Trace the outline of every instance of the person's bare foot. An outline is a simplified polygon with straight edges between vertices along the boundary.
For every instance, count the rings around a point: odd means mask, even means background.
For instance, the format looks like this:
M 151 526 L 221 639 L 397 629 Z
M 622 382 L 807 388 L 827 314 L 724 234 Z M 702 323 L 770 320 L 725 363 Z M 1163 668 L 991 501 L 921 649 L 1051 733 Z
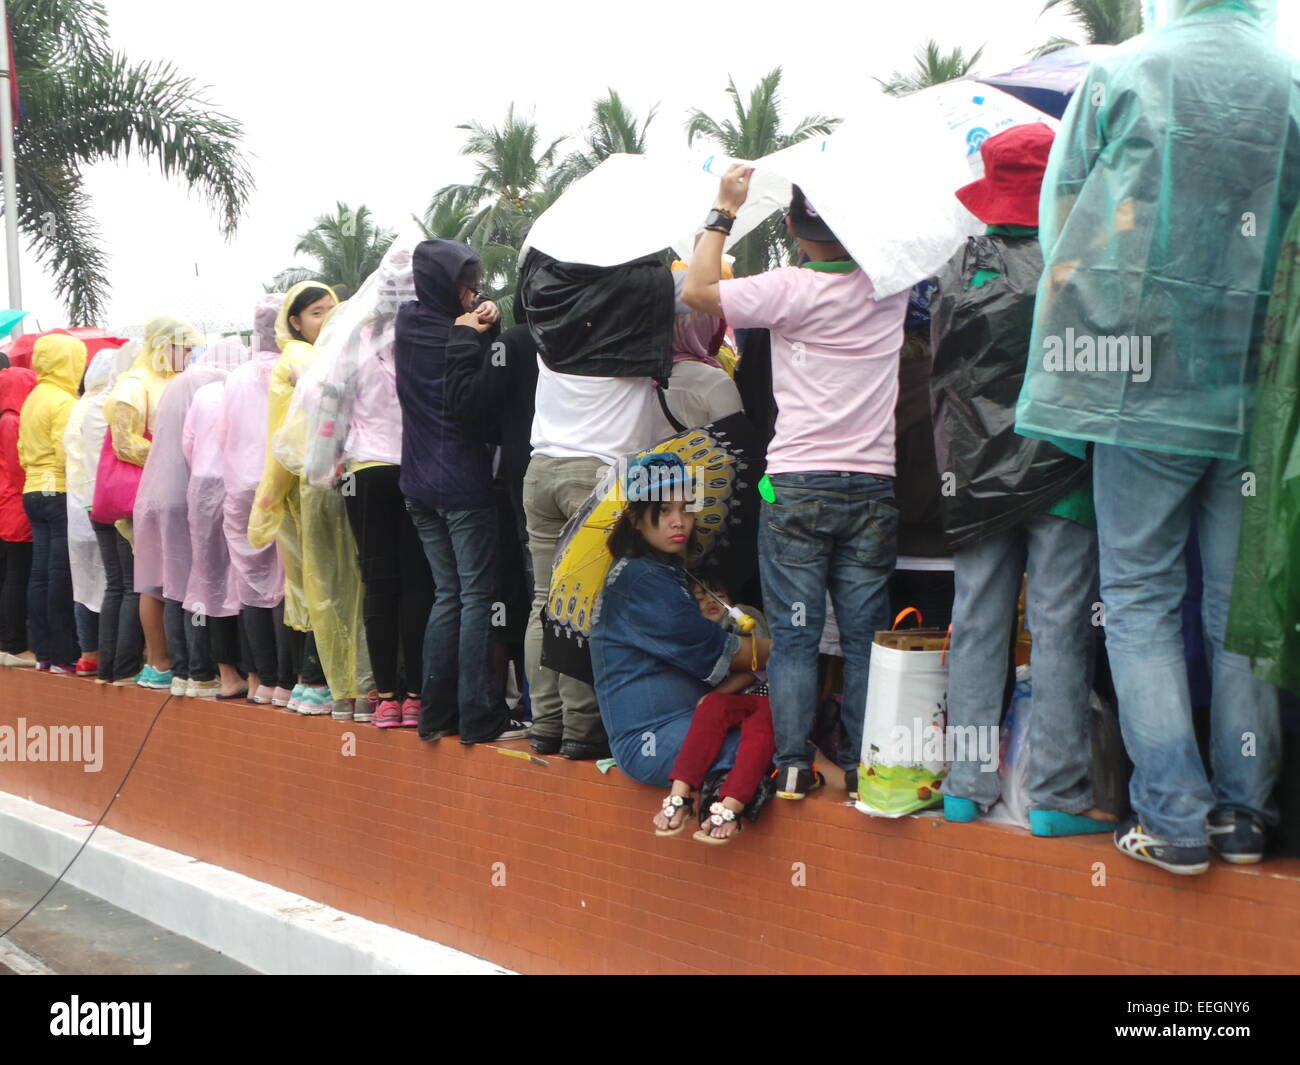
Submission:
M 1083 812 L 1082 815 L 1101 822 L 1116 823 L 1117 819 L 1115 815 L 1099 808 L 1094 807 Z
M 675 831 L 681 828 L 687 815 L 687 808 L 685 802 L 669 816 L 668 807 L 662 807 L 652 820 L 657 831 L 666 832 Z M 691 793 L 691 788 L 686 783 L 679 781 L 673 781 L 670 796 L 679 796 L 684 800 L 689 800 Z
M 740 831 L 740 825 L 738 820 L 724 820 L 721 825 L 714 824 L 710 818 L 706 820 L 701 830 L 705 834 L 714 839 L 727 839 Z M 723 805 L 737 815 L 744 811 L 744 804 L 730 797 L 721 799 Z

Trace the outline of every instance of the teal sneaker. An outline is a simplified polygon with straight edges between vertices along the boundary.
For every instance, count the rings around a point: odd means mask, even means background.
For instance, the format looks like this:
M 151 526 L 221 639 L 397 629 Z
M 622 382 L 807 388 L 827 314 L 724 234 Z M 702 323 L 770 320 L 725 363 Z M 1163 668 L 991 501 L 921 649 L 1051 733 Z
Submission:
M 306 688 L 302 683 L 298 683 L 294 687 L 291 692 L 286 708 L 291 711 L 297 711 L 301 697 Z
M 332 694 L 328 688 L 318 688 L 305 686 L 298 700 L 296 709 L 299 714 L 314 716 L 331 714 L 334 708 L 335 701 Z
M 138 686 L 150 689 L 170 691 L 173 680 L 172 671 L 162 672 L 147 664 L 141 671 L 136 682 Z

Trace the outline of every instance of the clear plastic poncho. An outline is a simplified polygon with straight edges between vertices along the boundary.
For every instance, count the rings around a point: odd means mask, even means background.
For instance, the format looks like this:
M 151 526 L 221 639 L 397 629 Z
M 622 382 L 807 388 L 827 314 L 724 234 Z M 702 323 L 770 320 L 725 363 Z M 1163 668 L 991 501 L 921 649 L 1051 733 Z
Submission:
M 234 596 L 244 606 L 272 609 L 284 599 L 284 573 L 274 541 L 259 549 L 248 542 L 249 519 L 265 464 L 270 379 L 280 355 L 275 339 L 275 322 L 284 298 L 283 294 L 269 294 L 260 301 L 254 312 L 252 359 L 231 372 L 225 384 L 217 433 L 221 443 L 225 489 L 223 504 L 223 525 L 230 562 Z
M 275 323 L 275 339 L 281 353 L 273 366 L 268 387 L 267 422 L 262 473 L 248 521 L 247 533 L 250 546 L 259 549 L 275 542 L 284 572 L 284 620 L 286 625 L 300 631 L 311 631 L 304 591 L 298 477 L 275 458 L 271 442 L 286 419 L 298 380 L 317 357 L 312 345 L 293 338 L 288 321 L 289 309 L 298 294 L 306 288 L 319 287 L 333 294 L 329 287 L 312 279 L 295 285 L 284 295 Z
M 109 392 L 118 376 L 130 367 L 140 348 L 138 343 L 132 342 L 119 348 L 102 348 L 92 360 L 83 379 L 84 392 L 74 405 L 64 432 L 68 523 L 68 546 L 74 600 L 96 612 L 100 610 L 106 590 L 106 574 L 89 513 L 93 498 L 98 464 L 107 429 L 103 411 Z
M 1175 0 L 1156 16 L 1164 28 L 1134 39 L 1093 65 L 1063 118 L 1042 187 L 1039 228 L 1046 266 L 1039 288 L 1028 371 L 1017 409 L 1017 431 L 1051 439 L 1080 457 L 1088 440 L 1167 452 L 1241 459 L 1246 453 L 1263 316 L 1282 233 L 1300 191 L 1300 85 L 1294 60 L 1278 46 L 1269 30 L 1275 0 Z
M 190 473 L 186 497 L 190 536 L 191 565 L 182 601 L 185 610 L 213 617 L 231 617 L 239 612 L 240 604 L 232 582 L 230 559 L 223 528 L 225 485 L 223 472 L 224 462 L 220 430 L 226 377 L 202 385 L 195 394 L 183 427 L 182 446 Z M 222 359 L 218 358 L 215 365 L 203 364 L 206 368 L 220 372 Z
M 328 318 L 316 343 L 314 361 L 302 372 L 282 426 L 272 439 L 273 456 L 285 468 L 302 476 L 300 489 L 304 590 L 319 657 L 335 698 L 349 698 L 364 694 L 370 686 L 368 653 L 365 646 L 362 607 L 363 593 L 355 541 L 347 516 L 345 495 L 351 486 L 344 473 L 349 443 L 355 443 L 353 412 L 363 412 L 372 431 L 366 456 L 400 460 L 400 413 L 392 368 L 392 352 L 397 309 L 415 296 L 411 262 L 418 234 L 412 233 L 395 242 L 355 296 L 340 307 Z M 386 423 L 389 430 L 375 447 L 373 428 Z
M 388 452 L 394 465 L 401 460 L 401 422 L 392 359 L 397 311 L 402 304 L 416 298 L 412 268 L 413 249 L 421 237 L 413 231 L 393 242 L 376 271 L 367 278 L 354 297 L 337 309 L 326 322 L 316 343 L 316 359 L 299 381 L 286 419 L 273 444 L 275 456 L 284 467 L 301 475 L 312 486 L 323 488 L 337 485 L 348 459 L 355 458 L 354 412 L 363 413 L 369 426 L 384 418 L 387 399 L 386 418 L 394 431 L 366 452 L 369 459 Z
M 355 543 L 347 517 L 342 486 L 316 487 L 301 479 L 301 459 L 293 464 L 293 452 L 284 450 L 282 435 L 293 433 L 291 418 L 298 389 L 319 396 L 319 364 L 325 349 L 294 340 L 288 335 L 287 309 L 303 286 L 294 286 L 287 295 L 276 323 L 282 354 L 272 375 L 269 397 L 267 460 L 249 529 L 251 540 L 258 512 L 282 490 L 282 517 L 276 537 L 285 574 L 285 623 L 314 633 L 316 650 L 334 699 L 356 698 L 371 688 L 370 665 L 365 647 L 362 614 L 363 595 Z M 326 340 L 332 321 L 346 306 L 333 311 L 317 341 Z M 298 470 L 280 461 L 284 454 Z
M 158 404 L 152 443 L 141 477 L 133 512 L 135 590 L 177 601 L 183 601 L 191 567 L 191 553 L 187 498 L 190 472 L 183 445 L 184 425 L 195 394 L 202 386 L 225 377 L 224 369 L 196 366 L 176 376 L 165 389 Z

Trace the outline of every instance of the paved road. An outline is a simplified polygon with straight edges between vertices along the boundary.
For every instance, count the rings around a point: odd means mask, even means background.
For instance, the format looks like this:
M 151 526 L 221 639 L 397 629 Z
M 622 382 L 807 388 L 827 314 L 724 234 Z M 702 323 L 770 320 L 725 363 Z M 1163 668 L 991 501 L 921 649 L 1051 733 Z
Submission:
M 5 939 L 0 939 L 0 976 L 46 969 L 58 974 L 102 975 L 177 974 L 210 975 L 256 974 L 230 958 L 68 885 L 60 884 L 42 904 Z M 0 853 L 0 931 L 9 926 L 49 887 L 52 877 Z M 16 950 L 5 947 L 10 941 Z

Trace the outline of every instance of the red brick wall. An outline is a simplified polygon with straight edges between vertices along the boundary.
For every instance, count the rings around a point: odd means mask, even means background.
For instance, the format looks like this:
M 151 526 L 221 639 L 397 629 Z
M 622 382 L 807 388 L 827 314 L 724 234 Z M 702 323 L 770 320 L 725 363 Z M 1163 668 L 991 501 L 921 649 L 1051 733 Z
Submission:
M 659 792 L 554 756 L 544 768 L 479 747 L 419 743 L 412 730 L 384 730 L 238 703 L 174 699 L 163 712 L 143 756 L 107 821 L 108 827 L 529 973 L 716 972 L 932 973 L 1295 972 L 1300 958 L 1300 861 L 1276 861 L 1245 870 L 1217 863 L 1206 877 L 1179 879 L 1121 857 L 1105 836 L 1045 841 L 993 824 L 954 825 L 932 818 L 877 821 L 841 804 L 843 792 L 828 792 L 797 804 L 775 802 L 762 823 L 725 848 L 654 837 L 650 824 Z M 102 773 L 84 773 L 79 765 L 0 762 L 0 789 L 93 821 L 107 803 L 165 694 L 97 686 L 87 680 L 0 669 L 0 724 L 103 724 L 106 750 Z M 504 863 L 505 885 L 493 886 L 494 863 Z M 342 754 L 345 733 L 355 736 L 355 756 Z M 1094 886 L 1096 862 L 1104 863 L 1105 885 Z

